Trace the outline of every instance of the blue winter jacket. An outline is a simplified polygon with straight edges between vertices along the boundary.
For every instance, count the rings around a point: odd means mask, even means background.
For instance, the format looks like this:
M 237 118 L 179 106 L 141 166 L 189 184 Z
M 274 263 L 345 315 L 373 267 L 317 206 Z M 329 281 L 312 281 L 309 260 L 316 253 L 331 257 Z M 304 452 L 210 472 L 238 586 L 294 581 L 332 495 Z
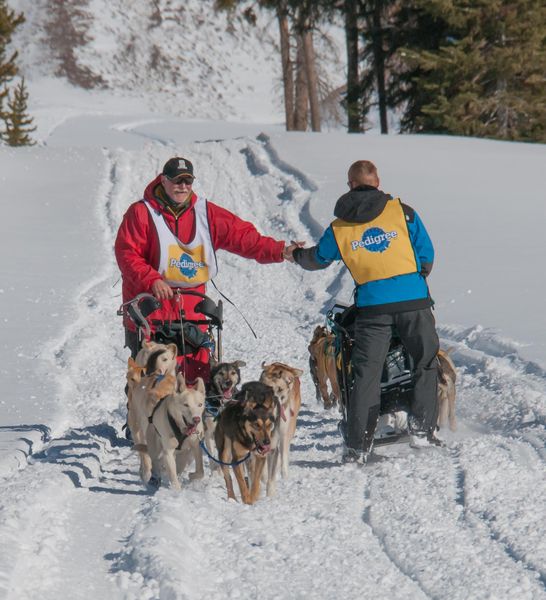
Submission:
M 361 285 L 355 284 L 355 303 L 357 307 L 366 308 L 366 312 L 370 314 L 391 313 L 422 309 L 432 305 L 426 279 L 432 268 L 434 257 L 434 249 L 429 236 L 421 220 L 415 211 L 409 206 L 402 204 L 417 267 L 417 272 L 371 281 Z M 392 197 L 372 186 L 360 186 L 341 196 L 336 204 L 334 214 L 337 218 L 350 223 L 367 223 L 377 218 Z M 331 224 L 325 231 L 317 246 L 294 250 L 294 261 L 307 270 L 316 270 L 325 268 L 333 262 L 343 260 Z

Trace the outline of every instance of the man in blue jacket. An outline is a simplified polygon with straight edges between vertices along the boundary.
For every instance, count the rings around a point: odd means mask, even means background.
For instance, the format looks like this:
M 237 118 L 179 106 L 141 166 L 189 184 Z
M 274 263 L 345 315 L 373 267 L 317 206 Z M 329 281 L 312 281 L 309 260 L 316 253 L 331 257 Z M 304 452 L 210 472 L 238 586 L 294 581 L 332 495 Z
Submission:
M 324 269 L 334 261 L 342 260 L 354 279 L 357 314 L 355 322 L 355 340 L 352 353 L 354 384 L 349 401 L 347 417 L 346 446 L 343 458 L 344 462 L 366 462 L 371 452 L 380 409 L 380 381 L 394 326 L 414 363 L 414 392 L 408 421 L 412 445 L 423 448 L 440 442 L 434 435 L 438 411 L 436 355 L 439 345 L 426 278 L 431 271 L 434 257 L 433 245 L 421 220 L 412 208 L 378 189 L 380 184 L 376 166 L 369 161 L 361 160 L 352 164 L 348 172 L 349 191 L 338 199 L 334 212 L 336 218 L 325 231 L 317 246 L 305 249 L 300 247 L 293 251 L 294 261 L 307 270 Z

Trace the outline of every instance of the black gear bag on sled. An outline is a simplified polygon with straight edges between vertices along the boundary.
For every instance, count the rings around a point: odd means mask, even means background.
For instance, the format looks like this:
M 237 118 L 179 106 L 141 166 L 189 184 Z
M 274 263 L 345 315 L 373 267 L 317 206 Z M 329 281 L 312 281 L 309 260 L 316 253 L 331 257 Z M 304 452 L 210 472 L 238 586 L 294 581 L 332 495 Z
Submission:
M 393 335 L 383 368 L 381 382 L 380 425 L 379 423 L 374 440 L 374 445 L 378 445 L 407 441 L 407 416 L 413 391 L 413 369 L 412 360 L 394 329 Z M 328 324 L 335 337 L 335 354 L 337 378 L 341 394 L 340 405 L 342 416 L 339 426 L 342 435 L 346 440 L 347 411 L 354 382 L 351 361 L 352 348 L 354 341 L 354 327 L 357 307 L 335 304 L 328 313 Z

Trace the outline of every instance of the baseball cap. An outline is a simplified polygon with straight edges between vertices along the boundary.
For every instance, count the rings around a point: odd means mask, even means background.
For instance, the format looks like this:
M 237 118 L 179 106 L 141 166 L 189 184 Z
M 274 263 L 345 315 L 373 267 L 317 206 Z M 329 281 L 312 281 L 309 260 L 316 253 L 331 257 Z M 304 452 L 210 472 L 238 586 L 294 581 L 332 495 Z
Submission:
M 181 175 L 187 175 L 194 176 L 193 171 L 193 167 L 192 163 L 188 160 L 184 158 L 180 157 L 175 157 L 168 160 L 163 167 L 162 174 L 171 179 L 173 179 Z

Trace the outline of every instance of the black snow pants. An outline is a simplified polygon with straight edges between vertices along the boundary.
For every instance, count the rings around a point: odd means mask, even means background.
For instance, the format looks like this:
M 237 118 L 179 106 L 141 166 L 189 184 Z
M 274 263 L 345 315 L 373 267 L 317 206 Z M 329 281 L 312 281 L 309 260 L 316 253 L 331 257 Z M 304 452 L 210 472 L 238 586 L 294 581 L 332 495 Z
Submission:
M 432 431 L 436 424 L 438 414 L 436 357 L 439 347 L 439 341 L 435 326 L 434 317 L 430 308 L 418 310 L 391 314 L 367 315 L 365 309 L 358 309 L 355 321 L 355 338 L 352 353 L 352 365 L 354 377 L 354 384 L 349 400 L 347 415 L 347 445 L 357 450 L 369 450 L 379 415 L 382 371 L 391 340 L 393 325 L 414 363 L 414 389 L 410 409 L 409 421 L 413 430 Z
M 131 353 L 131 358 L 135 359 L 138 353 L 141 348 L 141 342 L 139 339 L 138 333 L 136 331 L 132 331 L 126 328 L 125 331 L 125 347 L 129 349 Z

